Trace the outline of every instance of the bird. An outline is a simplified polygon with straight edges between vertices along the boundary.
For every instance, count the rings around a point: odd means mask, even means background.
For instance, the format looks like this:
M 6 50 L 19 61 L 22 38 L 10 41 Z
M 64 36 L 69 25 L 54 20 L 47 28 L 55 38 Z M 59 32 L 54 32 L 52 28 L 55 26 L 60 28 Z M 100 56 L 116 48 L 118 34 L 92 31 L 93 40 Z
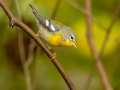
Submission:
M 38 31 L 39 33 L 38 32 L 39 37 L 49 45 L 57 47 L 62 46 L 68 47 L 70 46 L 77 47 L 76 42 L 76 38 L 75 34 L 70 27 L 63 24 L 59 22 L 46 17 L 45 16 L 41 16 L 36 8 L 31 4 L 28 5 L 31 7 L 33 15 L 34 15 L 37 22 L 37 25 L 39 29 Z

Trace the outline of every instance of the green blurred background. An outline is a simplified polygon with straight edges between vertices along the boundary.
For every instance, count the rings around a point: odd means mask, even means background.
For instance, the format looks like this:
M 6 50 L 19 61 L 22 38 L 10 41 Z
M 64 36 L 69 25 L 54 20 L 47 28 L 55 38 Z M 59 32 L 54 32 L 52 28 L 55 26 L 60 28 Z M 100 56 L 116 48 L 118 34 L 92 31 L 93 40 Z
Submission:
M 77 38 L 78 46 L 78 48 L 68 47 L 62 47 L 54 48 L 57 54 L 57 57 L 61 63 L 65 70 L 70 76 L 70 77 L 74 82 L 79 89 L 77 90 L 104 90 L 99 77 L 98 73 L 95 68 L 94 65 L 95 60 L 93 58 L 89 49 L 89 48 L 86 37 L 86 26 L 85 17 L 82 11 L 81 11 L 84 7 L 84 0 L 62 0 L 59 8 L 56 15 L 56 19 L 66 25 L 70 26 L 76 34 Z M 120 82 L 120 12 L 119 15 L 115 15 L 115 10 L 120 3 L 120 0 L 92 0 L 92 6 L 93 16 L 96 20 L 93 20 L 93 34 L 95 42 L 100 52 L 100 50 L 104 39 L 106 34 L 106 30 L 103 27 L 107 28 L 110 24 L 114 16 L 118 17 L 113 27 L 108 41 L 103 54 L 102 57 L 102 61 L 108 76 L 110 82 L 112 86 L 115 90 L 120 90 L 120 86 L 119 88 Z M 22 32 L 22 30 L 19 30 L 15 28 L 11 29 L 9 28 L 8 23 L 9 25 L 8 19 L 0 7 L 0 63 L 0 90 L 26 90 L 26 86 L 25 79 L 21 65 L 18 50 L 18 32 Z M 47 56 L 43 53 L 39 47 L 36 54 L 36 58 L 33 62 L 30 68 L 32 80 L 34 82 L 34 86 L 35 90 L 68 90 L 68 89 L 65 83 L 51 62 L 49 61 Z M 55 7 L 57 0 L 17 0 L 17 5 L 21 6 L 18 12 L 15 4 L 15 0 L 6 0 L 7 5 L 13 13 L 14 15 L 18 16 L 17 12 L 21 13 L 22 20 L 35 31 L 37 30 L 37 26 L 34 18 L 30 8 L 28 5 L 31 3 L 32 4 L 39 9 L 40 14 L 44 16 L 51 17 L 51 15 Z M 26 48 L 28 47 L 29 37 L 24 33 L 25 40 L 26 42 L 25 44 Z

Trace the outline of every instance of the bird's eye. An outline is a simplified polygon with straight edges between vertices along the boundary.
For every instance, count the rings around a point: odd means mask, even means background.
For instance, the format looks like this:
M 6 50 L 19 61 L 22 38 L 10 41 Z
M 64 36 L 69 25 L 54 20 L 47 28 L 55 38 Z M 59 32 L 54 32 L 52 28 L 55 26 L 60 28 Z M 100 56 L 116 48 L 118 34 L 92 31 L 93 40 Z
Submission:
M 75 39 L 72 37 L 74 36 L 69 37 L 71 38 L 71 40 Z
M 70 37 L 70 40 L 74 40 L 75 39 L 74 35 L 70 35 L 69 39 Z

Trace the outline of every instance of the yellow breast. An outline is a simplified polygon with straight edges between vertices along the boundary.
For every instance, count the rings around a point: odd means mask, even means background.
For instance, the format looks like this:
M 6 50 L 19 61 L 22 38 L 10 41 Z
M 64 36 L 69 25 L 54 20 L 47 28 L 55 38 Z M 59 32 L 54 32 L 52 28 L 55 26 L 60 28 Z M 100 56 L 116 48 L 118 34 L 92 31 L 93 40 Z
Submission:
M 63 40 L 61 35 L 59 34 L 54 34 L 56 35 L 51 35 L 48 40 L 49 43 L 54 46 L 60 46 L 62 44 L 62 40 Z

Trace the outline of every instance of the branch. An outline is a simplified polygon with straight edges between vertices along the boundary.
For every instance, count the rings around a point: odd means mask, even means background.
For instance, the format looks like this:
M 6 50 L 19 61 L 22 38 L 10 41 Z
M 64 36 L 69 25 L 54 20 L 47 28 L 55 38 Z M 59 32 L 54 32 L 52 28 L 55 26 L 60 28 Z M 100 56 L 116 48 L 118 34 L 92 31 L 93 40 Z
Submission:
M 22 64 L 23 72 L 26 84 L 26 89 L 29 90 L 33 90 L 32 82 L 31 77 L 30 70 L 29 69 L 29 65 L 25 64 L 29 61 L 27 59 L 26 61 L 26 56 L 24 44 L 24 37 L 23 39 L 24 35 L 23 37 L 23 32 L 18 32 L 18 47 L 20 59 Z M 21 14 L 20 10 L 21 12 L 19 2 L 18 0 L 14 0 L 16 6 L 17 14 L 18 17 L 21 21 L 22 19 Z
M 20 28 L 25 32 L 36 42 L 38 46 L 42 48 L 42 49 L 46 54 L 49 58 L 49 59 L 54 65 L 62 77 L 66 83 L 70 90 L 75 90 L 74 84 L 73 83 L 70 78 L 69 78 L 67 74 L 65 74 L 64 70 L 61 65 L 56 58 L 57 57 L 53 55 L 51 51 L 49 51 L 49 49 L 45 47 L 44 43 L 41 43 L 43 42 L 39 39 L 41 38 L 36 37 L 36 35 L 32 30 L 31 28 L 30 28 L 25 24 L 21 21 L 15 17 L 14 16 L 7 6 L 5 4 L 3 0 L 0 0 L 0 6 L 3 10 L 9 19 L 10 23 L 10 25 L 19 27 Z
M 101 46 L 100 56 L 102 56 L 104 52 L 104 50 L 106 46 L 109 39 L 110 35 L 112 31 L 112 29 L 116 22 L 118 18 L 118 15 L 120 11 L 120 4 L 119 4 L 116 9 L 114 13 L 114 15 L 110 24 L 106 30 L 106 35 L 103 41 L 102 48 Z
M 120 11 L 120 5 L 117 5 L 116 10 L 115 8 L 114 14 L 111 21 L 109 27 L 108 25 L 108 29 L 107 27 L 105 31 L 106 31 L 105 39 L 104 37 L 103 43 L 100 50 L 99 55 L 101 58 L 103 56 L 105 48 L 109 39 L 110 35 L 112 31 L 112 29 L 118 19 L 117 20 L 118 16 L 118 15 Z M 88 80 L 86 82 L 85 87 L 89 87 L 92 79 L 92 71 L 88 77 Z M 88 88 L 84 89 L 87 90 L 88 90 Z M 92 68 L 91 67 L 91 69 L 92 69 Z
M 86 17 L 86 21 L 87 31 L 86 35 L 90 49 L 93 56 L 95 58 L 96 64 L 95 63 L 98 72 L 100 76 L 102 82 L 102 86 L 103 85 L 105 90 L 112 90 L 112 88 L 108 80 L 108 78 L 103 66 L 101 62 L 101 58 L 99 57 L 99 53 L 93 39 L 92 30 L 92 12 L 91 8 L 92 10 L 91 5 L 91 0 L 85 0 L 85 6 L 87 14 L 85 15 Z
M 76 2 L 75 1 L 75 0 L 74 1 L 73 3 L 73 0 L 63 0 L 65 1 L 69 4 L 74 8 L 80 12 L 84 15 L 89 15 L 89 13 L 87 13 L 85 9 Z M 102 22 L 98 21 L 96 17 L 92 16 L 91 16 L 93 21 L 102 29 L 106 30 L 107 28 L 102 24 L 100 23 Z

